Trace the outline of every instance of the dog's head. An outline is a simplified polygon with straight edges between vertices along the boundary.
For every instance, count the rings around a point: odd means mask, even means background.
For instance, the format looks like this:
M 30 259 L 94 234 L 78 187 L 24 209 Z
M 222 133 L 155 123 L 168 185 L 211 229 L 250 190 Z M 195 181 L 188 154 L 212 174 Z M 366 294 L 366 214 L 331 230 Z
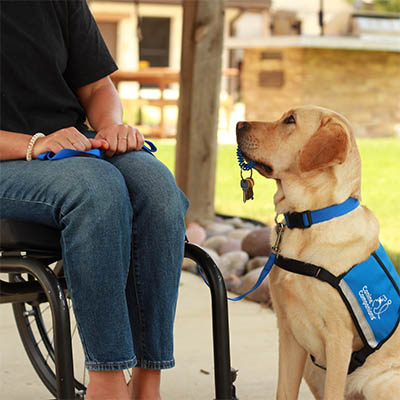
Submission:
M 314 106 L 304 106 L 287 111 L 279 120 L 272 122 L 238 122 L 236 130 L 238 143 L 246 160 L 254 160 L 256 164 L 255 169 L 263 176 L 276 179 L 278 184 L 278 192 L 275 201 L 292 196 L 307 196 L 311 190 L 318 196 L 323 192 L 326 199 L 335 203 L 340 198 L 348 196 L 360 197 L 360 158 L 350 124 L 344 117 L 333 111 Z M 291 208 L 306 207 L 305 204 L 298 205 L 291 204 Z M 319 186 L 322 190 L 320 194 Z

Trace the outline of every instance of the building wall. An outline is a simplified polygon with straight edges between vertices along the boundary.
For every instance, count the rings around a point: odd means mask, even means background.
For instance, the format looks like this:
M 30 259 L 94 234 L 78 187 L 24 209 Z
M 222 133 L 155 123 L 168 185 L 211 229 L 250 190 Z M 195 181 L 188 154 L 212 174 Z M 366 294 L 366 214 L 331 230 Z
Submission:
M 245 51 L 242 73 L 242 96 L 246 109 L 246 119 L 251 120 L 275 120 L 291 107 L 307 104 L 314 104 L 334 110 L 346 116 L 353 124 L 357 136 L 392 136 L 400 126 L 400 52 L 366 51 L 306 48 L 275 49 L 249 49 Z M 272 71 L 280 71 L 284 74 L 282 87 L 264 87 L 275 84 L 265 79 Z

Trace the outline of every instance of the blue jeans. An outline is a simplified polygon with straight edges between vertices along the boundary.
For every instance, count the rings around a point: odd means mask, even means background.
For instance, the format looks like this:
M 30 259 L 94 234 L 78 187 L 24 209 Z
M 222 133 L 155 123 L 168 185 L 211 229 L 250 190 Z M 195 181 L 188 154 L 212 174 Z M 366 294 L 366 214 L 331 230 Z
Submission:
M 187 199 L 176 185 L 173 177 L 166 167 L 154 157 L 144 151 L 134 151 L 104 160 L 82 157 L 74 157 L 56 161 L 5 161 L 0 163 L 0 214 L 2 218 L 12 218 L 44 224 L 61 230 L 61 242 L 65 273 L 86 358 L 86 367 L 91 370 L 119 370 L 135 366 L 153 369 L 166 369 L 174 366 L 173 347 L 173 328 L 181 266 L 183 260 L 185 231 L 184 218 L 188 205 Z

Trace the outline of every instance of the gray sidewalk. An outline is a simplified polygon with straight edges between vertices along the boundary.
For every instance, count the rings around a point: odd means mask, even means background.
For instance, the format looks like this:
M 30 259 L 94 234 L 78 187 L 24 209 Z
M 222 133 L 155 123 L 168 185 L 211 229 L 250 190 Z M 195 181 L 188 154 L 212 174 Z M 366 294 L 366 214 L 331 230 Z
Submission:
M 163 400 L 213 400 L 214 396 L 211 324 L 211 307 L 209 290 L 199 277 L 183 271 L 176 321 L 175 336 L 175 345 L 176 367 L 163 373 L 162 384 Z M 274 400 L 277 380 L 277 354 L 278 342 L 275 316 L 272 311 L 252 302 L 243 300 L 239 302 L 229 302 L 231 350 L 232 366 L 240 371 L 236 382 L 237 394 L 240 400 Z M 35 374 L 24 351 L 16 330 L 10 305 L 0 305 L 0 357 L 1 362 L 0 399 L 11 400 L 46 400 L 52 397 L 44 387 Z M 301 389 L 300 400 L 309 400 L 314 399 L 304 383 Z

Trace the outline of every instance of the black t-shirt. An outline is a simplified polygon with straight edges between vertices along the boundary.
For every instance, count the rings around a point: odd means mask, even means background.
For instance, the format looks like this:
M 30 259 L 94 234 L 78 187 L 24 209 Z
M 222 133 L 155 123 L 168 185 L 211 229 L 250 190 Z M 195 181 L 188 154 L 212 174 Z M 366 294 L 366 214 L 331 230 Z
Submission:
M 0 114 L 0 129 L 17 132 L 32 134 L 36 132 L 50 133 L 65 127 L 73 126 L 83 130 L 86 114 L 77 97 L 74 90 L 104 77 L 115 71 L 117 67 L 109 53 L 85 0 L 49 0 L 45 1 L 31 0 L 0 0 L 0 20 L 1 34 L 0 89 L 1 93 Z

